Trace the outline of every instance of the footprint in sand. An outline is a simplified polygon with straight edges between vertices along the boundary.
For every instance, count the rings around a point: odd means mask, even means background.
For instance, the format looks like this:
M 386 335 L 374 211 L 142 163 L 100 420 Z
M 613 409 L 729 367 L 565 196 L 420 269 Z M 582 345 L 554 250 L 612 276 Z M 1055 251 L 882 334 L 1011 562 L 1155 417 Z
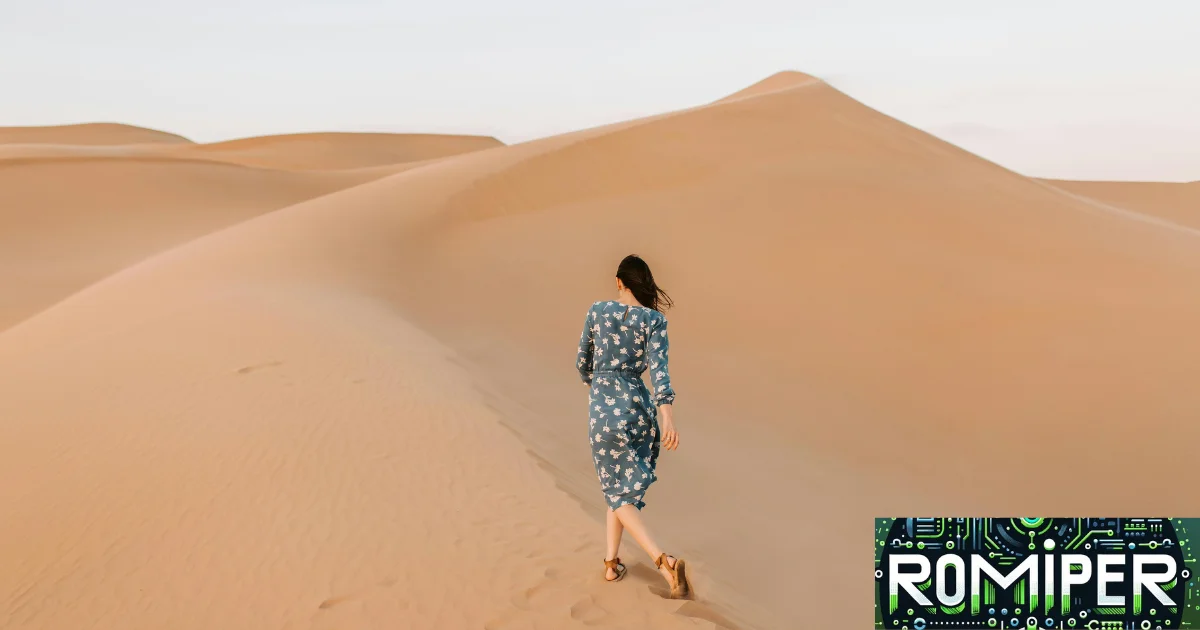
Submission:
M 236 374 L 245 374 L 264 369 L 280 366 L 284 363 L 280 361 L 271 361 L 273 362 L 262 363 L 243 367 L 236 370 Z
M 531 610 L 533 607 L 533 601 L 541 592 L 545 590 L 546 583 L 540 583 L 531 587 L 524 589 L 510 598 L 510 603 L 515 607 L 521 610 Z
M 332 608 L 341 604 L 365 598 L 376 590 L 388 588 L 395 585 L 399 581 L 393 577 L 389 577 L 377 583 L 372 588 L 368 588 L 355 592 L 331 597 L 323 601 L 319 604 L 318 608 L 322 610 Z
M 592 624 L 597 623 L 603 620 L 608 616 L 608 612 L 598 605 L 594 599 L 589 594 L 575 602 L 570 608 L 570 614 L 572 619 L 579 621 L 585 624 Z
M 719 630 L 736 630 L 738 626 L 703 604 L 693 601 L 686 601 L 676 612 L 676 614 L 690 618 L 709 622 L 715 625 Z
M 661 573 L 656 569 L 640 562 L 629 567 L 628 577 L 647 584 L 647 591 L 656 596 L 665 599 L 670 599 L 670 590 Z

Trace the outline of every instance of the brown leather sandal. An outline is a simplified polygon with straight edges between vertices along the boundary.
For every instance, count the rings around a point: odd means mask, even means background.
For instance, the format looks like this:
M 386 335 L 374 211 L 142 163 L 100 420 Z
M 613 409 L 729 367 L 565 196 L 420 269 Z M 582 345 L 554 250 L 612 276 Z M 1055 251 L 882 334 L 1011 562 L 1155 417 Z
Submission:
M 673 567 L 667 562 L 668 554 L 662 553 L 655 561 L 656 568 L 666 567 L 668 571 L 674 579 L 675 583 L 671 589 L 671 599 L 682 599 L 687 597 L 690 593 L 690 585 L 686 576 L 686 566 L 684 560 L 677 558 Z
M 619 557 L 612 560 L 604 560 L 606 571 L 605 580 L 609 582 L 618 582 L 626 575 L 626 569 L 625 565 L 621 564 Z M 607 569 L 612 569 L 617 577 L 611 579 L 607 578 Z

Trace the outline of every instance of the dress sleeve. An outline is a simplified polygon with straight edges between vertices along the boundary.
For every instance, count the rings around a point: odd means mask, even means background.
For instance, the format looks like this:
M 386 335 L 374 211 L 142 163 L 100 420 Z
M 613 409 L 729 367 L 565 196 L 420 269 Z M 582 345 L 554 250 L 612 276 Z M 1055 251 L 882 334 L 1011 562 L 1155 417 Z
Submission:
M 656 405 L 674 404 L 675 393 L 672 387 L 669 371 L 669 342 L 667 334 L 667 321 L 664 317 L 651 328 L 649 340 L 649 366 L 652 379 L 654 401 Z
M 592 380 L 593 367 L 594 343 L 593 331 L 595 315 L 594 310 L 590 308 L 585 319 L 584 327 L 580 338 L 577 356 L 577 369 L 583 382 L 590 385 Z

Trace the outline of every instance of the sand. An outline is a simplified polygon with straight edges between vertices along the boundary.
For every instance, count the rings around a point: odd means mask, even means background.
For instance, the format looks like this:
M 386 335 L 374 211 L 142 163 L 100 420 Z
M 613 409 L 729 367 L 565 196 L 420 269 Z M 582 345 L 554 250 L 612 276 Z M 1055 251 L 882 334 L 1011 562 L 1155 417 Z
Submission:
M 0 498 L 12 517 L 0 521 L 0 616 L 16 628 L 393 628 L 750 628 L 865 627 L 874 593 L 866 547 L 876 515 L 1186 512 L 1195 499 L 1162 478 L 1187 474 L 1198 402 L 1200 235 L 1166 192 L 1140 185 L 1085 188 L 1015 174 L 869 109 L 810 76 L 786 73 L 710 105 L 546 139 L 422 159 L 322 193 L 353 155 L 297 166 L 281 147 L 261 185 L 205 187 L 145 170 L 144 157 L 70 161 L 57 221 L 0 268 L 41 270 L 68 248 L 84 288 L 50 297 L 34 281 L 15 276 L 13 299 L 38 304 L 0 334 Z M 670 313 L 681 449 L 664 457 L 644 515 L 664 547 L 692 561 L 697 601 L 670 601 L 632 540 L 623 550 L 631 576 L 616 586 L 601 581 L 602 503 L 584 437 L 584 389 L 573 369 L 574 345 L 588 304 L 611 296 L 614 264 L 630 251 L 644 255 L 679 305 Z M 160 196 L 175 194 L 177 217 L 153 228 L 154 213 L 130 211 L 127 231 L 86 239 L 67 228 L 132 204 L 89 205 L 117 164 Z M 3 229 L 29 219 L 4 202 Z M 198 218 L 233 205 L 221 222 Z M 283 198 L 307 185 L 304 201 Z
M 1160 218 L 1184 226 L 1200 229 L 1200 181 L 1187 183 L 1080 181 L 1047 181 L 1051 185 L 1102 204 Z
M 251 138 L 201 145 L 171 147 L 174 154 L 205 159 L 215 159 L 250 166 L 296 170 L 343 170 L 415 162 L 444 157 L 501 146 L 501 142 L 491 137 L 438 135 L 353 133 L 311 133 Z
M 148 131 L 137 128 L 83 125 L 63 128 L 0 129 L 0 137 L 19 137 L 23 142 L 0 145 L 0 286 L 18 287 L 0 302 L 0 331 L 104 277 L 170 247 L 256 216 L 416 166 L 430 160 L 502 144 L 487 137 L 386 134 L 311 134 L 257 138 L 213 144 L 104 144 L 109 141 L 133 138 L 143 142 Z M 79 144 L 38 143 L 33 138 L 70 140 Z
M 152 129 L 112 123 L 86 123 L 80 124 L 37 127 L 0 127 L 0 144 L 59 144 L 89 146 L 146 144 L 191 144 L 190 140 L 182 136 Z

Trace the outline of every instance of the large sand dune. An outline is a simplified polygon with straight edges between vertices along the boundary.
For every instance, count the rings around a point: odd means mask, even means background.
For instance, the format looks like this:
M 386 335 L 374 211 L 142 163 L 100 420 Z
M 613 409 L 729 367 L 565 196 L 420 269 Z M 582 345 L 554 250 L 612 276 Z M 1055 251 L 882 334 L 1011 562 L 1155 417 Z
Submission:
M 148 257 L 0 334 L 0 498 L 16 518 L 0 521 L 0 611 L 22 627 L 363 627 L 464 628 L 855 627 L 868 624 L 870 519 L 885 514 L 1184 512 L 1191 496 L 1160 491 L 1162 476 L 1183 473 L 1195 439 L 1200 339 L 1190 333 L 1200 314 L 1200 232 L 1150 213 L 1142 196 L 1118 205 L 1007 171 L 867 108 L 817 80 L 788 73 L 709 106 L 440 160 L 255 217 Z M 586 305 L 611 294 L 613 266 L 630 251 L 646 256 L 679 305 L 670 315 L 682 450 L 665 455 L 645 515 L 666 548 L 693 560 L 698 602 L 664 601 L 645 558 L 627 541 L 633 579 L 613 586 L 600 581 L 602 506 L 583 435 L 585 392 L 571 366 Z M 1121 469 L 1093 484 L 1086 472 Z

